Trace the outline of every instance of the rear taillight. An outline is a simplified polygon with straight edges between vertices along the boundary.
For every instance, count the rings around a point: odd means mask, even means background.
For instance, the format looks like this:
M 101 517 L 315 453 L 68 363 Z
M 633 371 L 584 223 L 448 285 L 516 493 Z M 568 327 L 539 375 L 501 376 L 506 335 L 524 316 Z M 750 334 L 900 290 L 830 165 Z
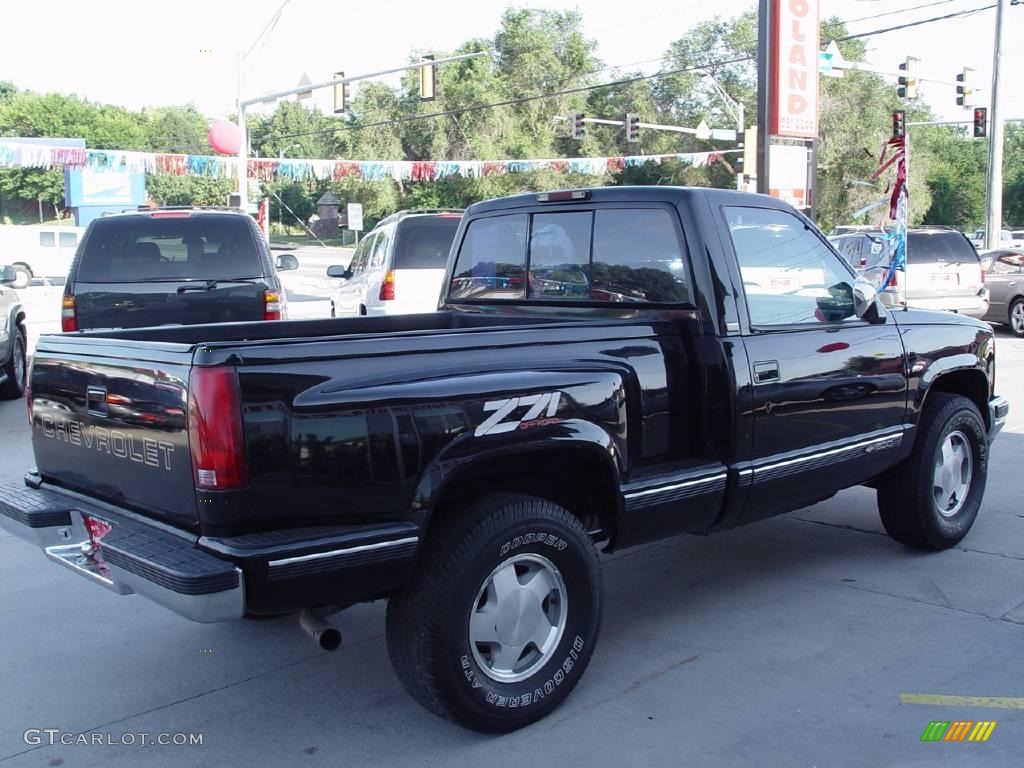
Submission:
M 264 307 L 265 305 L 264 316 L 264 320 L 278 320 L 282 319 L 281 302 L 281 297 L 279 291 L 269 290 L 264 291 Z
M 198 490 L 225 490 L 243 488 L 247 483 L 247 470 L 240 395 L 237 374 L 233 367 L 195 367 L 191 372 L 189 382 L 188 430 L 195 484 Z
M 889 288 L 898 288 L 898 272 L 894 270 L 891 275 L 886 287 Z
M 77 305 L 75 296 L 64 296 L 62 300 L 61 321 L 62 332 L 73 332 L 79 330 L 79 326 L 77 314 Z
M 389 270 L 385 276 L 379 292 L 379 300 L 384 301 L 395 300 L 395 276 L 393 270 Z

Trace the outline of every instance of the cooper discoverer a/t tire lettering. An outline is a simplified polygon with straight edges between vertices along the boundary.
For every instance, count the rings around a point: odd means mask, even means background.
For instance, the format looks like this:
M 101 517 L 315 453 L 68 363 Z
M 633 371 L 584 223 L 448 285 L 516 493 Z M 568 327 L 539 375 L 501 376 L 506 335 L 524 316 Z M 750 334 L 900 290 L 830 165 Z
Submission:
M 503 494 L 479 499 L 442 521 L 429 538 L 430 555 L 424 558 L 410 586 L 390 600 L 387 618 L 388 650 L 397 675 L 411 695 L 428 710 L 471 729 L 486 732 L 509 732 L 543 717 L 568 696 L 583 674 L 596 643 L 601 621 L 602 583 L 597 552 L 581 523 L 565 509 L 551 502 L 524 495 Z

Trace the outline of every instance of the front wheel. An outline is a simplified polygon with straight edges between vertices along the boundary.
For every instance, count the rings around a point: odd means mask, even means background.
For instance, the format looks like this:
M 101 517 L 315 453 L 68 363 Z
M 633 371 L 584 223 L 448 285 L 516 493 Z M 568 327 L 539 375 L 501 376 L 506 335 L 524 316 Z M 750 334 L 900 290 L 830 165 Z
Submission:
M 592 654 L 600 628 L 602 605 L 602 581 L 597 553 L 581 523 L 561 506 L 528 495 L 506 494 L 480 499 L 445 521 L 429 536 L 419 569 L 409 587 L 390 601 L 387 616 L 387 642 L 392 664 L 404 687 L 421 705 L 440 716 L 476 731 L 496 733 L 513 731 L 545 716 L 566 698 L 582 676 Z
M 892 538 L 910 547 L 928 550 L 942 550 L 956 545 L 966 536 L 975 521 L 984 493 L 987 478 L 988 444 L 984 421 L 973 402 L 964 396 L 942 392 L 933 392 L 928 395 L 920 420 L 913 452 L 892 474 L 879 484 L 877 498 L 883 526 Z

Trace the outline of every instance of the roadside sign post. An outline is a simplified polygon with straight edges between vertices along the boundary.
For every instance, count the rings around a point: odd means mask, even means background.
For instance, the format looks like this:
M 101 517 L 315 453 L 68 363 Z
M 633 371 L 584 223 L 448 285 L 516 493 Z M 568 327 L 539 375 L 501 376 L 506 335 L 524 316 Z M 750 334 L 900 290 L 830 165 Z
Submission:
M 346 225 L 349 230 L 356 232 L 356 238 L 355 242 L 358 246 L 359 238 L 359 234 L 363 229 L 363 208 L 361 203 L 348 203 L 346 210 Z

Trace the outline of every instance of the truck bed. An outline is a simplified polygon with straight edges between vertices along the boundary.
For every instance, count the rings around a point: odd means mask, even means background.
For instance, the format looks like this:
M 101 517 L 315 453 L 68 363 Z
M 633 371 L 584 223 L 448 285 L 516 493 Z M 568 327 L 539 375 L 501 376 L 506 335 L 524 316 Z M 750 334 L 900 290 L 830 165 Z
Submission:
M 192 345 L 231 342 L 255 342 L 312 339 L 331 339 L 347 336 L 387 335 L 415 332 L 429 332 L 528 325 L 552 324 L 551 316 L 515 316 L 457 312 L 449 311 L 390 317 L 366 317 L 284 321 L 260 323 L 253 322 L 163 326 L 134 329 L 96 331 L 67 335 L 45 337 L 45 343 L 58 343 L 68 339 L 104 339 L 155 342 L 178 345 Z M 573 322 L 573 318 L 563 317 L 556 322 Z

